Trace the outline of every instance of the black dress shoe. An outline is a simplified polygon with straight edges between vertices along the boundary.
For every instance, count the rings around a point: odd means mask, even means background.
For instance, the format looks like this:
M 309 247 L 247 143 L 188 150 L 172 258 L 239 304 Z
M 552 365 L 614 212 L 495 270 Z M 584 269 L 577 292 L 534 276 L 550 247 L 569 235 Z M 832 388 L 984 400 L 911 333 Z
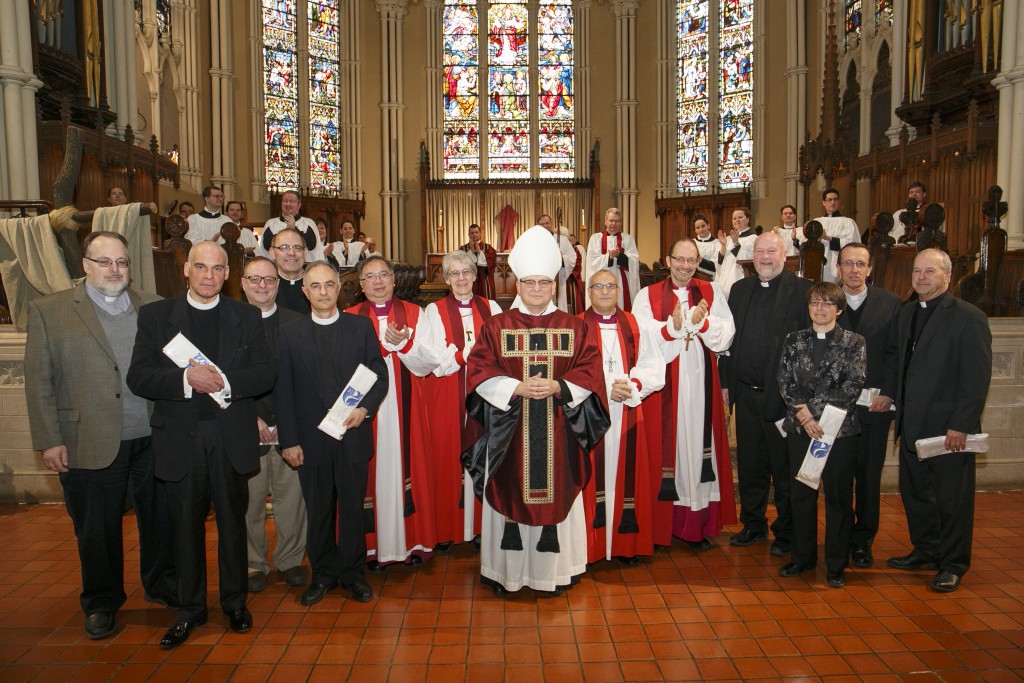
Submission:
M 414 568 L 423 565 L 423 560 L 421 556 L 416 555 L 412 555 L 404 561 L 405 566 Z
M 336 580 L 327 584 L 323 584 L 314 582 L 300 595 L 300 604 L 304 606 L 311 606 L 316 604 L 321 601 L 329 590 L 338 586 L 338 581 Z
M 115 631 L 115 617 L 113 612 L 103 612 L 97 612 L 86 616 L 84 627 L 90 639 L 96 640 L 108 637 Z
M 688 545 L 691 548 L 698 551 L 702 551 L 710 549 L 715 546 L 706 538 L 703 538 L 699 541 L 685 541 Z
M 373 590 L 366 582 L 357 580 L 348 585 L 348 589 L 353 599 L 359 602 L 370 602 L 373 598 Z
M 262 572 L 259 572 L 254 574 L 250 574 L 247 579 L 247 592 L 252 593 L 257 593 L 263 591 L 267 586 L 267 575 Z
M 436 544 L 435 548 L 435 552 L 440 553 L 446 553 L 450 551 L 452 547 L 452 542 L 445 542 Z
M 565 592 L 566 588 L 565 586 L 556 586 L 553 590 L 549 591 L 536 591 L 537 597 L 542 598 L 552 598 L 560 596 Z
M 179 621 L 166 632 L 160 643 L 160 648 L 166 650 L 175 648 L 186 642 L 191 632 L 196 628 L 206 623 L 205 619 L 200 620 L 188 621 Z
M 288 585 L 297 587 L 305 585 L 306 581 L 306 574 L 305 570 L 301 565 L 297 565 L 286 570 L 281 571 L 281 573 Z
M 746 547 L 756 542 L 768 540 L 765 532 L 759 532 L 749 528 L 744 527 L 741 531 L 731 536 L 729 540 L 730 545 L 740 547 Z
M 495 596 L 504 596 L 507 592 L 503 585 L 496 581 L 486 577 L 481 577 L 481 584 L 490 588 Z
M 640 558 L 636 556 L 615 556 L 616 561 L 620 564 L 626 566 L 636 566 L 640 564 Z
M 873 557 L 870 547 L 856 546 L 851 550 L 851 563 L 854 567 L 861 568 L 870 568 L 873 564 Z
M 370 560 L 366 562 L 365 569 L 366 572 L 377 575 L 386 573 L 386 567 L 379 564 L 379 562 L 375 560 Z
M 827 572 L 827 585 L 833 588 L 841 588 L 845 586 L 846 582 L 842 571 L 838 572 Z
M 949 593 L 958 590 L 962 577 L 951 572 L 947 571 L 940 571 L 935 577 L 931 583 L 931 587 L 934 591 L 942 593 Z
M 787 542 L 776 540 L 770 545 L 770 555 L 777 557 L 783 557 L 791 553 L 791 545 Z
M 801 572 L 812 570 L 816 568 L 816 564 L 804 565 L 793 562 L 790 562 L 779 569 L 780 576 L 791 578 L 797 577 Z
M 251 630 L 253 623 L 252 615 L 247 608 L 243 607 L 226 613 L 229 619 L 229 626 L 231 630 L 237 633 L 245 633 Z
M 915 553 L 914 551 L 909 554 L 904 556 L 895 557 L 887 559 L 887 565 L 892 568 L 910 571 L 914 571 L 923 567 L 929 569 L 937 569 L 936 563 L 929 559 Z

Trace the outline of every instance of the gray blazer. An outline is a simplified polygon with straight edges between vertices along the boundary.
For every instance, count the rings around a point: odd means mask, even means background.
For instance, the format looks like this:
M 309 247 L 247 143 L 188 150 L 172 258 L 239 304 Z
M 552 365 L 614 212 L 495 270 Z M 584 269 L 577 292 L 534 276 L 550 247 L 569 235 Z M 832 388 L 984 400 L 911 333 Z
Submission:
M 33 449 L 43 450 L 61 445 L 67 446 L 69 468 L 102 469 L 112 464 L 120 445 L 122 410 L 121 400 L 122 376 L 129 368 L 120 368 L 82 281 L 70 289 L 32 301 L 29 306 L 25 362 L 26 370 L 26 394 Z M 136 309 L 160 298 L 153 295 L 128 289 L 129 296 Z

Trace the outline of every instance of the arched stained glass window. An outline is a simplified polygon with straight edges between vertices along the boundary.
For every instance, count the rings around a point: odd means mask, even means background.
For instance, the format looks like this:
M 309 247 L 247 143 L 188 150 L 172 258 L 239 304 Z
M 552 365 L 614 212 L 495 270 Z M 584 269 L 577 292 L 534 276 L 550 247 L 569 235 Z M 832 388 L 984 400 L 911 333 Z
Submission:
M 893 21 L 893 0 L 876 0 L 875 18 L 876 30 L 892 25 Z
M 845 4 L 844 19 L 844 27 L 845 45 L 847 49 L 854 47 L 858 44 L 861 36 L 863 15 L 863 0 L 846 0 Z
M 339 88 L 340 73 L 340 26 L 337 2 L 321 2 L 310 0 L 261 0 L 263 25 L 263 83 L 265 122 L 265 182 L 269 189 L 305 187 L 326 192 L 340 188 L 341 178 Z M 308 52 L 307 64 L 299 65 L 299 49 Z
M 751 181 L 753 173 L 753 0 L 677 0 L 677 186 L 680 191 L 703 191 L 716 184 L 722 189 L 740 187 Z
M 572 177 L 575 172 L 574 132 L 575 128 L 573 11 L 570 0 L 541 0 L 535 4 L 522 0 L 445 0 L 443 19 L 443 74 L 444 178 L 489 178 Z M 481 145 L 480 132 L 484 132 L 486 143 Z

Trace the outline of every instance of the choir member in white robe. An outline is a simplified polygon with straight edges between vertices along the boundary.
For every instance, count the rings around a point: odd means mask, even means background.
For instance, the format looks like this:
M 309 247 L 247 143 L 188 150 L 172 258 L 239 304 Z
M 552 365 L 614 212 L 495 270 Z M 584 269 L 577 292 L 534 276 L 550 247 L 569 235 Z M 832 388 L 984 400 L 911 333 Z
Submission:
M 797 217 L 796 209 L 793 205 L 787 204 L 780 209 L 780 224 L 773 228 L 783 239 L 786 245 L 786 256 L 790 256 L 799 254 L 799 245 L 801 244 L 803 233 L 801 227 L 796 223 Z
M 559 251 L 562 264 L 556 275 L 557 285 L 557 292 L 554 300 L 556 307 L 563 311 L 568 311 L 567 279 L 576 266 L 578 256 L 576 251 L 565 236 L 561 235 L 556 229 L 550 215 L 542 214 L 537 217 L 537 224 L 545 228 L 551 235 Z
M 194 244 L 201 241 L 212 240 L 219 236 L 220 228 L 228 219 L 222 212 L 224 201 L 224 194 L 220 187 L 210 185 L 204 188 L 203 193 L 205 205 L 204 209 L 198 213 L 194 213 L 187 218 L 189 228 L 184 237 Z
M 457 250 L 443 256 L 442 265 L 443 275 L 452 291 L 447 297 L 426 306 L 424 315 L 431 329 L 431 336 L 443 345 L 440 363 L 428 379 L 427 386 L 432 408 L 430 433 L 434 476 L 437 536 L 438 548 L 472 540 L 480 534 L 480 506 L 474 493 L 472 479 L 466 475 L 460 461 L 467 418 L 465 403 L 466 395 L 466 369 L 471 351 L 485 321 L 503 311 L 497 303 L 474 294 L 474 285 L 479 274 L 475 253 Z
M 649 442 L 662 444 L 662 465 L 653 484 L 659 499 L 655 506 L 655 544 L 670 545 L 672 535 L 682 538 L 697 550 L 712 547 L 707 538 L 716 536 L 723 525 L 736 522 L 729 448 L 717 366 L 717 355 L 728 351 L 735 333 L 735 325 L 725 294 L 719 286 L 692 278 L 699 262 L 698 250 L 691 239 L 679 239 L 674 243 L 666 260 L 670 266 L 670 279 L 641 290 L 636 302 L 636 316 L 659 326 L 660 349 L 667 366 L 665 388 L 645 403 L 645 416 L 651 435 Z M 708 467 L 714 476 L 704 476 Z
M 605 229 L 593 235 L 588 243 L 586 272 L 592 273 L 605 268 L 611 269 L 615 272 L 619 286 L 618 306 L 626 311 L 631 311 L 633 302 L 640 288 L 639 271 L 639 255 L 636 243 L 633 237 L 622 232 L 622 214 L 619 208 L 608 208 L 605 214 Z M 586 303 L 590 305 L 589 297 Z
M 369 254 L 364 254 L 364 243 L 355 240 L 355 226 L 350 220 L 344 220 L 341 227 L 342 240 L 329 243 L 324 246 L 324 257 L 332 256 L 340 267 L 354 267 Z
M 241 202 L 234 200 L 228 202 L 224 214 L 240 227 L 240 234 L 237 243 L 242 246 L 248 256 L 254 255 L 258 240 L 257 239 L 251 228 L 240 225 L 244 213 Z M 218 232 L 216 243 L 223 245 L 226 243 L 224 239 Z
M 389 390 L 375 417 L 375 456 L 371 464 L 367 496 L 372 496 L 373 532 L 367 534 L 367 552 L 370 572 L 387 563 L 404 562 L 414 567 L 432 555 L 435 542 L 432 471 L 428 450 L 427 397 L 423 378 L 434 370 L 441 360 L 441 350 L 422 311 L 418 306 L 394 297 L 394 271 L 389 261 L 379 257 L 366 259 L 359 264 L 357 272 L 367 301 L 349 308 L 346 312 L 366 316 L 373 321 L 378 332 L 389 379 Z
M 269 250 L 272 244 L 273 235 L 287 227 L 292 227 L 298 230 L 306 244 L 306 262 L 313 262 L 324 260 L 323 247 L 316 224 L 311 218 L 301 215 L 302 197 L 296 190 L 288 190 L 281 194 L 281 216 L 273 217 L 266 221 L 256 250 L 258 255 L 269 257 Z
M 856 222 L 840 213 L 840 200 L 838 191 L 833 188 L 826 188 L 822 194 L 822 204 L 825 211 L 825 216 L 815 219 L 823 226 L 824 234 L 821 238 L 826 250 L 826 265 L 822 273 L 822 280 L 835 283 L 839 281 L 838 260 L 838 254 L 848 243 L 861 243 L 861 232 Z M 802 235 L 801 244 L 806 241 L 806 237 Z

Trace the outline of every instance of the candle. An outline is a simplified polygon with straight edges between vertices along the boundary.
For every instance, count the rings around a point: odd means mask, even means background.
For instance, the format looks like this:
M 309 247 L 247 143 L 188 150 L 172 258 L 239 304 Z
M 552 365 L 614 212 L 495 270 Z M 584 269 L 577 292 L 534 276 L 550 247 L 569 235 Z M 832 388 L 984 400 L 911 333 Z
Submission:
M 580 225 L 581 227 L 585 227 L 585 210 L 581 208 L 580 214 L 581 212 L 581 216 Z

